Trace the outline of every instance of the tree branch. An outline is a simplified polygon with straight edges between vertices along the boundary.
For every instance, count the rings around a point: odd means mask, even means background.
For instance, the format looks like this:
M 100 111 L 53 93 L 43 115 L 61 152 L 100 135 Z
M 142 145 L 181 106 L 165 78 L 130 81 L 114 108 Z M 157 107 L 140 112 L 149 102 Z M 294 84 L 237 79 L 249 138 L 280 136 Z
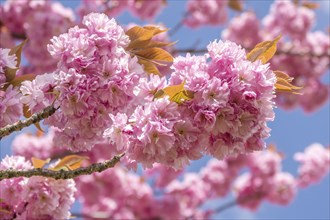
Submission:
M 317 57 L 319 58 L 324 57 L 329 57 L 330 59 L 330 54 L 328 53 L 321 54 L 309 53 L 299 53 L 291 51 L 283 50 L 279 49 L 276 51 L 276 55 L 284 54 L 292 56 L 300 56 Z M 206 49 L 199 49 L 188 48 L 184 49 L 176 49 L 175 52 L 180 53 L 206 53 L 209 51 Z M 254 48 L 244 48 L 248 51 L 252 50 Z
M 249 201 L 256 199 L 260 199 L 260 198 L 265 196 L 265 193 L 261 192 L 255 192 L 255 194 L 249 195 L 245 197 L 241 198 L 238 198 L 223 205 L 213 210 L 213 214 L 217 214 L 223 212 L 225 210 L 235 206 L 241 203 L 242 204 Z
M 34 114 L 30 117 L 24 120 L 21 120 L 13 124 L 5 126 L 6 127 L 0 128 L 0 140 L 4 137 L 14 132 L 15 131 L 19 131 L 26 127 L 30 126 L 32 124 L 39 122 L 44 119 L 54 114 L 59 107 L 57 108 L 56 108 L 53 106 L 48 106 L 40 112 Z
M 64 170 L 55 171 L 46 169 L 37 168 L 29 170 L 15 170 L 11 169 L 5 170 L 0 170 L 0 180 L 13 178 L 18 177 L 26 177 L 39 176 L 48 177 L 56 179 L 70 179 L 83 175 L 88 175 L 97 172 L 101 172 L 109 168 L 111 168 L 115 166 L 125 154 L 126 153 L 122 153 L 122 154 L 115 156 L 110 160 L 104 161 L 106 162 L 91 164 L 91 165 L 87 167 L 83 167 L 73 170 L 66 171 Z

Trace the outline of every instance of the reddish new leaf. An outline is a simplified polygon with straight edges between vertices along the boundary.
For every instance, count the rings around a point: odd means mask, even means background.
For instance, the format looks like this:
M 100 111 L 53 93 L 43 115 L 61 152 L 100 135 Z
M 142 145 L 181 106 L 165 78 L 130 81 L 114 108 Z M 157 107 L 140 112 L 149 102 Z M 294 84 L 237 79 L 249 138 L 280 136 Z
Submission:
M 8 68 L 5 70 L 6 82 L 9 82 L 15 79 L 16 73 L 21 62 L 21 58 L 22 50 L 23 46 L 26 44 L 27 40 L 28 39 L 26 39 L 18 45 L 11 49 L 9 53 L 9 55 L 15 55 L 17 59 L 16 69 L 15 67 L 14 69 Z

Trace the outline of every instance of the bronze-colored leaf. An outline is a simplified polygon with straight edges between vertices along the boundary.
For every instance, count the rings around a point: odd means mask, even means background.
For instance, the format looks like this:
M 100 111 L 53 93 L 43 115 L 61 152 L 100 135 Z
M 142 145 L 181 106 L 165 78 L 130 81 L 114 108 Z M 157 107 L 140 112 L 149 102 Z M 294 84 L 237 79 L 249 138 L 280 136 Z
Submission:
M 277 42 L 280 40 L 281 36 L 281 35 L 271 41 L 265 41 L 258 44 L 247 54 L 247 59 L 253 62 L 257 60 L 262 60 L 260 61 L 264 64 L 270 60 L 276 52 L 277 48 Z
M 297 92 L 303 88 L 301 87 L 295 86 L 292 84 L 291 83 L 293 79 L 293 78 L 289 76 L 285 73 L 281 71 L 274 71 L 275 75 L 276 75 L 277 81 L 275 84 L 276 91 L 279 92 L 289 92 L 295 94 L 300 94 L 302 93 Z
M 25 44 L 26 44 L 27 40 L 27 39 L 23 41 L 18 45 L 14 47 L 10 50 L 9 55 L 15 55 L 17 59 L 17 61 L 16 68 L 10 69 L 12 68 L 8 68 L 5 70 L 6 82 L 10 82 L 11 81 L 15 78 L 17 70 L 18 70 L 21 62 L 22 49 Z
M 5 88 L 8 88 L 9 85 L 13 85 L 15 87 L 17 86 L 18 87 L 20 86 L 22 82 L 27 81 L 31 81 L 35 79 L 36 75 L 34 74 L 27 74 L 23 75 L 16 77 L 12 80 L 11 81 L 6 83 Z
M 241 1 L 239 0 L 229 0 L 228 3 L 229 8 L 230 8 L 237 11 L 242 12 L 243 10 L 243 6 Z
M 130 29 L 126 31 L 126 35 L 128 35 L 131 41 L 127 48 L 125 49 L 130 50 L 132 50 L 142 48 L 144 48 L 144 45 L 147 45 L 152 38 L 153 37 L 158 34 L 164 32 L 168 30 L 164 29 L 166 30 L 161 30 L 160 28 L 153 26 L 147 26 L 143 27 L 137 26 L 135 26 Z
M 23 105 L 23 113 L 24 117 L 28 118 L 32 116 L 32 114 L 31 110 L 30 110 L 28 105 L 24 104 Z M 40 132 L 44 133 L 44 132 L 41 127 L 39 122 L 33 124 L 35 125 L 35 126 L 38 130 Z
M 51 161 L 50 160 L 49 158 L 45 160 L 40 159 L 33 157 L 31 159 L 32 164 L 34 168 L 42 168 Z
M 303 1 L 302 6 L 313 10 L 318 8 L 321 6 L 317 3 L 313 2 L 304 2 Z
M 141 59 L 140 60 L 139 58 L 138 63 L 142 65 L 145 71 L 146 72 L 150 74 L 159 75 L 160 75 L 160 73 L 158 69 L 155 64 L 154 64 L 151 62 Z
M 49 169 L 52 170 L 57 171 L 62 169 L 67 170 L 74 170 L 80 168 L 81 166 L 82 161 L 83 161 L 90 158 L 84 156 L 74 155 L 70 155 L 61 159 L 60 162 L 54 167 Z
M 163 89 L 164 95 L 161 95 L 158 97 L 162 97 L 165 95 L 168 95 L 170 100 L 179 104 L 180 104 L 187 100 L 191 100 L 193 97 L 192 95 L 193 93 L 184 89 L 184 86 L 185 82 L 180 83 L 182 84 L 177 85 L 169 86 Z
M 141 58 L 152 61 L 161 62 L 173 62 L 173 58 L 171 54 L 170 54 L 166 51 L 165 50 L 160 48 L 155 47 L 153 48 L 148 48 L 144 50 L 140 51 L 134 54 Z
M 152 74 L 160 75 L 159 68 L 158 70 L 157 66 L 165 66 L 169 63 L 173 62 L 173 58 L 171 54 L 170 54 L 165 50 L 160 47 L 170 46 L 174 43 L 161 42 L 152 40 L 154 36 L 163 32 L 167 31 L 167 29 L 163 30 L 155 26 L 146 26 L 144 27 L 136 26 L 125 32 L 129 37 L 131 41 L 126 49 L 132 56 L 136 56 L 138 58 L 138 62 L 144 67 L 145 72 Z

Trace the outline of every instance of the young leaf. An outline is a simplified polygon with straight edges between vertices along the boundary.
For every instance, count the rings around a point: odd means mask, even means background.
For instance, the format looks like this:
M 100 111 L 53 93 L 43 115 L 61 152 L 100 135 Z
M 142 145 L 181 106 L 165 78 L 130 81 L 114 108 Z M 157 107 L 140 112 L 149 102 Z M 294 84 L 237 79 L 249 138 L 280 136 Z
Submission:
M 28 106 L 25 104 L 23 104 L 23 113 L 24 117 L 28 118 L 32 116 L 32 113 Z M 41 127 L 39 122 L 33 124 L 35 125 L 35 126 L 38 130 L 39 131 L 43 133 L 44 133 L 44 132 Z
M 275 74 L 277 79 L 277 83 L 276 81 L 275 86 L 277 92 L 290 92 L 294 94 L 302 94 L 297 91 L 302 89 L 302 87 L 298 87 L 291 84 L 293 78 L 289 76 L 285 73 L 281 71 L 274 71 Z
M 169 86 L 163 89 L 164 94 L 160 95 L 160 94 L 159 90 L 155 95 L 159 96 L 159 98 L 165 96 L 163 95 L 168 95 L 170 100 L 179 104 L 180 104 L 187 100 L 191 100 L 193 97 L 193 93 L 184 89 L 184 86 L 185 82 L 180 83 L 182 84 L 177 85 Z
M 85 156 L 74 155 L 70 155 L 61 159 L 60 162 L 54 167 L 49 169 L 52 170 L 57 171 L 62 169 L 67 170 L 74 170 L 80 168 L 81 166 L 82 161 L 89 158 Z
M 131 41 L 126 50 L 130 52 L 132 56 L 136 56 L 138 58 L 138 62 L 143 65 L 144 69 L 147 73 L 161 75 L 157 67 L 158 66 L 166 66 L 165 62 L 166 63 L 173 62 L 173 58 L 171 54 L 160 48 L 174 44 L 172 43 L 160 42 L 152 40 L 154 36 L 168 30 L 163 30 L 155 26 L 146 26 L 144 27 L 136 26 L 125 32 L 129 37 Z
M 237 11 L 242 12 L 243 10 L 243 6 L 241 1 L 239 0 L 229 0 L 228 3 L 229 8 L 230 8 Z
M 136 56 L 141 57 L 144 59 L 152 61 L 169 62 L 173 62 L 173 57 L 166 51 L 160 48 L 155 47 L 153 48 L 148 48 L 144 50 L 140 51 L 135 54 Z
M 15 55 L 17 57 L 17 61 L 16 68 L 12 69 L 11 68 L 7 68 L 5 72 L 6 80 L 6 82 L 10 82 L 11 81 L 15 78 L 17 70 L 20 65 L 21 59 L 22 49 L 25 44 L 26 44 L 27 40 L 28 39 L 26 39 L 18 45 L 14 47 L 10 50 L 9 55 Z
M 44 166 L 45 165 L 49 163 L 50 161 L 49 157 L 47 160 L 44 160 L 33 157 L 31 159 L 32 164 L 34 168 L 43 168 Z
M 320 5 L 318 3 L 312 2 L 304 2 L 303 1 L 302 6 L 313 10 L 319 8 Z
M 247 55 L 247 59 L 253 62 L 259 59 L 264 64 L 270 60 L 276 52 L 277 48 L 276 43 L 280 40 L 281 36 L 281 35 L 271 41 L 268 41 L 262 42 L 256 45 Z
M 18 88 L 21 84 L 21 83 L 27 80 L 30 81 L 31 81 L 37 76 L 34 74 L 26 74 L 24 75 L 23 75 L 16 77 L 12 80 L 6 83 L 5 87 L 4 87 L 5 89 L 8 88 L 9 85 L 13 85 L 15 87 L 17 86 Z
M 143 65 L 143 67 L 145 71 L 146 72 L 151 74 L 160 75 L 160 73 L 158 69 L 155 64 L 154 64 L 151 62 L 141 59 L 139 59 L 138 62 L 139 64 Z

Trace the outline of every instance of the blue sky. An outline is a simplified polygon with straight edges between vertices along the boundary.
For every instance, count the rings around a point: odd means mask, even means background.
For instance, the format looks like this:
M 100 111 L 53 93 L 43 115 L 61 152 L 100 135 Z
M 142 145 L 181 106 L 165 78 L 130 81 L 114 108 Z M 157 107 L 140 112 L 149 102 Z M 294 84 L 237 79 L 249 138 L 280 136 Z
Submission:
M 329 102 L 320 109 L 312 114 L 306 114 L 301 109 L 297 109 L 290 111 L 284 111 L 278 107 L 276 110 L 276 120 L 268 125 L 272 128 L 271 137 L 266 141 L 269 143 L 275 143 L 280 151 L 286 154 L 282 169 L 295 174 L 297 169 L 297 163 L 292 159 L 294 152 L 301 151 L 307 146 L 315 142 L 318 142 L 324 145 L 329 145 L 329 135 L 330 131 L 329 124 L 329 120 L 330 111 Z M 215 217 L 215 219 L 319 219 L 330 219 L 329 208 L 330 205 L 329 198 L 330 179 L 328 175 L 321 183 L 299 191 L 293 203 L 286 207 L 264 203 L 258 211 L 254 213 L 237 208 L 228 209 L 228 210 Z M 173 41 L 178 41 L 177 48 L 184 48 L 193 47 L 198 41 L 198 48 L 204 48 L 209 42 L 220 38 L 221 31 L 224 26 L 218 27 L 204 27 L 194 30 L 183 27 L 170 39 Z M 160 22 L 169 28 L 174 27 L 180 20 L 184 13 L 186 0 L 174 1 L 169 0 L 168 5 L 155 20 L 155 22 Z M 329 26 L 329 0 L 318 1 L 322 6 L 316 11 L 318 24 L 313 29 L 326 30 Z M 254 10 L 260 19 L 267 14 L 272 1 L 257 0 L 253 1 L 246 1 L 246 8 Z M 14 135 L 6 138 L 0 142 L 1 158 L 10 153 L 9 145 Z M 120 24 L 126 24 L 133 22 L 140 24 L 146 24 L 124 12 L 118 19 Z M 199 170 L 201 165 L 207 164 L 207 158 L 194 162 L 187 170 L 194 171 Z M 62 1 L 65 6 L 75 7 L 80 1 L 69 0 Z M 224 204 L 225 199 L 211 204 L 217 206 Z M 329 85 L 329 71 L 323 79 Z M 237 14 L 230 11 L 230 15 Z

